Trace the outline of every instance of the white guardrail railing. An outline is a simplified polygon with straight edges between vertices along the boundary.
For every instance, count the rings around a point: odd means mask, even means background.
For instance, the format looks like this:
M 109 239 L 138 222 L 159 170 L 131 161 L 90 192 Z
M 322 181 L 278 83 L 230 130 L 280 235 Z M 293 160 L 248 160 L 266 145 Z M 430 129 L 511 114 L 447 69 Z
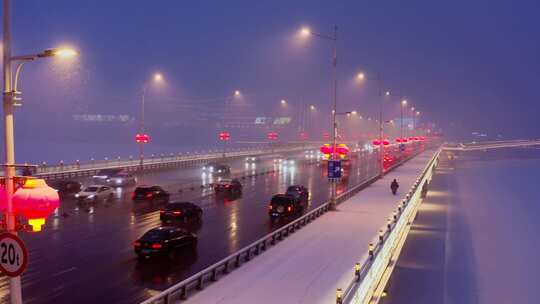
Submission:
M 354 267 L 354 275 L 349 284 L 344 290 L 338 289 L 336 292 L 336 303 L 361 304 L 377 304 L 383 293 L 384 288 L 396 263 L 400 252 L 405 241 L 422 199 L 433 175 L 434 169 L 436 167 L 441 150 L 440 148 L 430 160 L 407 194 L 404 199 L 399 202 L 395 210 L 389 217 L 386 225 L 379 230 L 379 233 L 369 245 L 367 252 Z
M 191 292 L 195 292 L 203 289 L 205 285 L 215 281 L 232 270 L 241 266 L 243 262 L 247 262 L 290 234 L 306 225 L 326 212 L 330 210 L 330 202 L 325 202 L 320 206 L 282 227 L 266 235 L 254 242 L 197 273 L 141 303 L 142 304 L 169 304 L 186 299 Z M 380 178 L 378 174 L 364 180 L 336 198 L 336 203 L 338 204 L 348 199 Z M 389 171 L 398 167 L 419 153 L 418 152 L 408 158 L 403 160 L 391 167 Z
M 189 166 L 212 160 L 217 160 L 225 158 L 229 159 L 247 156 L 254 156 L 268 154 L 297 151 L 305 149 L 314 149 L 310 146 L 292 146 L 269 149 L 263 149 L 259 148 L 249 149 L 240 149 L 237 151 L 217 152 L 207 152 L 203 154 L 189 153 L 174 155 L 163 155 L 156 157 L 151 156 L 144 160 L 144 170 L 158 169 L 166 167 Z M 104 169 L 124 168 L 130 171 L 135 171 L 140 170 L 140 160 L 136 159 L 123 160 L 117 159 L 102 161 L 93 161 L 83 164 L 76 162 L 72 164 L 61 164 L 52 166 L 46 165 L 37 166 L 35 176 L 52 179 L 57 178 L 66 178 L 78 176 Z

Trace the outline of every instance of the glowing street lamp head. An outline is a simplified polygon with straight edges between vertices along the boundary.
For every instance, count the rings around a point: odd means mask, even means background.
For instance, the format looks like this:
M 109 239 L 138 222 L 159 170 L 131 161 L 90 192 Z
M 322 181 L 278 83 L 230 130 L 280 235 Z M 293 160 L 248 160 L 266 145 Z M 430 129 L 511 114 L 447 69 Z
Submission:
M 302 27 L 300 31 L 300 35 L 304 37 L 307 37 L 311 35 L 311 31 L 309 27 Z
M 365 74 L 361 72 L 357 74 L 357 79 L 360 80 L 364 80 L 365 78 Z
M 418 116 L 422 113 L 419 111 L 417 111 L 416 114 Z
M 391 92 L 390 94 L 390 91 L 386 91 L 385 94 L 386 96 L 390 96 Z
M 239 97 L 241 94 L 242 93 L 238 90 L 235 90 L 234 92 L 234 96 Z
M 51 57 L 70 58 L 74 57 L 78 55 L 78 52 L 73 49 L 69 48 L 55 48 L 53 49 L 48 49 L 37 55 L 39 57 Z
M 411 111 L 414 112 L 415 111 L 415 107 L 413 107 L 415 106 L 411 107 Z
M 153 79 L 156 82 L 162 82 L 163 80 L 163 75 L 160 73 L 158 72 L 154 74 Z
M 310 110 L 313 111 L 317 108 L 313 105 L 310 105 Z
M 287 103 L 288 102 L 284 99 L 283 98 L 280 102 L 281 105 L 285 106 Z
M 350 113 L 353 115 L 357 115 L 358 114 L 356 110 L 355 110 Z
M 54 50 L 54 55 L 59 57 L 66 58 L 70 58 L 74 57 L 78 55 L 78 53 L 76 50 L 69 48 L 60 48 Z
M 406 101 L 405 99 L 401 101 L 402 106 L 406 106 L 407 104 L 407 99 Z

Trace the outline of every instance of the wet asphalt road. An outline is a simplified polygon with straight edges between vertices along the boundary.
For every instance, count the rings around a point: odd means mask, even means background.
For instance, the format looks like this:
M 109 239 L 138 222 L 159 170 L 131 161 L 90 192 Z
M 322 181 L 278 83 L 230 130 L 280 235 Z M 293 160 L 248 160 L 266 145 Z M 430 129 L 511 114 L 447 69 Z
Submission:
M 305 163 L 301 161 L 304 157 L 303 153 L 291 156 L 298 160 L 293 169 L 282 169 L 275 172 L 241 180 L 244 187 L 242 197 L 216 197 L 210 190 L 197 188 L 179 193 L 178 189 L 190 183 L 202 183 L 201 168 L 181 169 L 158 172 L 137 177 L 139 184 L 159 184 L 172 193 L 171 201 L 186 200 L 200 205 L 204 212 L 202 224 L 188 227 L 200 237 L 196 252 L 187 250 L 181 251 L 171 260 L 166 257 L 138 260 L 133 252 L 132 242 L 146 231 L 160 225 L 159 210 L 164 205 L 145 202 L 132 203 L 131 198 L 132 187 L 118 189 L 114 200 L 93 205 L 81 205 L 72 200 L 63 200 L 56 215 L 49 218 L 43 232 L 37 234 L 25 233 L 21 235 L 29 250 L 30 262 L 23 276 L 23 296 L 25 303 L 137 303 L 192 275 L 254 241 L 283 224 L 270 222 L 267 212 L 267 206 L 272 195 L 283 192 L 290 184 L 303 184 L 310 190 L 309 209 L 314 208 L 327 201 L 330 192 L 329 184 L 325 175 L 326 168 L 316 163 Z M 375 153 L 365 153 L 352 160 L 348 178 L 344 178 L 338 187 L 338 192 L 344 192 L 349 187 L 377 174 L 377 157 Z M 243 159 L 230 162 L 233 174 L 274 168 L 273 158 L 259 161 L 255 168 L 246 165 Z M 0 280 L 0 295 L 7 302 L 8 282 L 3 276 Z

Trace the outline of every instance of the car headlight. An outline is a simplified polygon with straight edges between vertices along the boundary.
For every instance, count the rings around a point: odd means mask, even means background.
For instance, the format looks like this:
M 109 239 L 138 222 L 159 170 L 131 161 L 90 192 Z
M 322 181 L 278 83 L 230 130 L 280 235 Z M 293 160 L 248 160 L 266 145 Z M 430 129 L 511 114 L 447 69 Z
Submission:
M 91 199 L 95 197 L 95 195 L 93 194 L 91 195 L 90 195 L 86 198 Z
M 76 195 L 75 193 L 75 198 L 77 198 L 81 195 L 77 193 Z

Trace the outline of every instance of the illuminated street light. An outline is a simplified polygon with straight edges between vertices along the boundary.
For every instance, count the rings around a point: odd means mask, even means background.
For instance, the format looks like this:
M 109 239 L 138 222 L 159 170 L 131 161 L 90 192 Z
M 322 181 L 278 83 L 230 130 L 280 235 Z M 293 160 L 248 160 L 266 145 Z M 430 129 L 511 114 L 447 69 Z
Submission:
M 364 80 L 365 78 L 365 74 L 363 73 L 358 73 L 357 75 L 357 79 L 360 80 Z
M 315 111 L 316 109 L 316 107 L 314 105 L 310 105 L 310 109 L 311 111 Z
M 386 96 L 390 96 L 391 92 L 390 94 L 390 91 L 386 91 L 385 94 Z
M 402 106 L 406 106 L 408 102 L 408 101 L 404 99 L 404 100 L 401 101 Z
M 40 58 L 56 56 L 64 58 L 69 57 L 73 57 L 78 54 L 74 50 L 62 49 L 50 49 L 38 54 L 19 56 L 12 56 L 11 47 L 11 6 L 9 0 L 3 0 L 3 34 L 2 38 L 3 48 L 3 78 L 4 82 L 3 95 L 3 100 L 5 155 L 4 173 L 5 177 L 5 202 L 6 210 L 4 211 L 5 221 L 4 219 L 5 231 L 9 234 L 17 234 L 17 221 L 13 202 L 15 190 L 14 178 L 16 173 L 15 156 L 14 123 L 14 107 L 20 105 L 21 93 L 17 89 L 22 69 L 25 63 L 36 60 Z M 9 278 L 9 294 L 11 304 L 22 304 L 22 299 L 21 280 L 20 275 Z M 15 76 L 13 75 L 12 64 L 17 64 Z
M 149 138 L 148 135 L 145 131 L 145 100 L 148 81 L 143 84 L 143 87 L 141 97 L 141 112 L 140 121 L 139 134 L 143 135 Z M 148 143 L 148 140 L 141 140 L 136 142 L 139 143 L 140 162 L 139 160 L 140 169 L 142 172 L 144 163 L 144 144 Z M 159 72 L 155 72 L 151 79 L 153 83 L 158 84 L 164 82 L 163 74 Z
M 311 31 L 309 27 L 303 27 L 302 29 L 301 27 L 300 34 L 301 36 L 306 37 L 311 35 Z
M 238 97 L 242 94 L 241 93 L 239 90 L 235 90 L 234 92 L 234 96 L 237 97 Z
M 357 115 L 357 111 L 355 110 L 350 113 L 353 115 Z
M 283 106 L 287 105 L 287 101 L 284 99 L 283 98 L 280 102 L 282 106 Z

